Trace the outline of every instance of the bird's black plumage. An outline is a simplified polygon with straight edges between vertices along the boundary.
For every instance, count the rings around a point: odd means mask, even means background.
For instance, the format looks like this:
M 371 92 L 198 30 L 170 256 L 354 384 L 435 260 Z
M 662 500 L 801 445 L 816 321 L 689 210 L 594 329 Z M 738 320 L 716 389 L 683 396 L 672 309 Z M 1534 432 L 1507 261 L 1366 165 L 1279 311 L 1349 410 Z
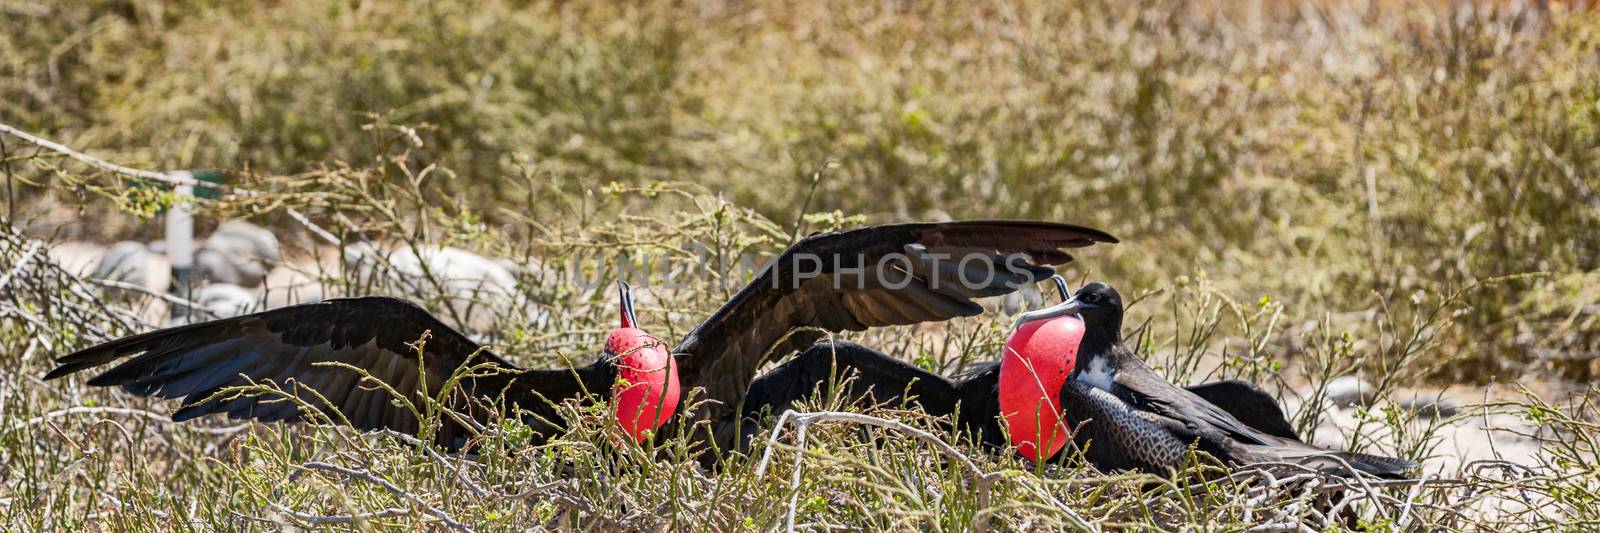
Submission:
M 1005 439 L 993 417 L 998 411 L 997 387 L 998 365 L 985 365 L 964 379 L 951 380 L 870 348 L 851 342 L 836 340 L 816 343 L 757 379 L 751 386 L 743 409 L 742 436 L 746 441 L 764 413 L 777 414 L 799 401 L 829 394 L 835 384 L 844 386 L 840 391 L 847 403 L 862 405 L 886 404 L 915 406 L 936 417 L 954 417 L 957 424 L 981 442 L 1003 447 Z M 726 443 L 732 434 L 719 434 L 719 441 Z M 718 429 L 725 432 L 731 428 L 727 423 Z
M 827 395 L 840 383 L 845 401 L 857 404 L 909 404 L 933 416 L 950 417 L 970 437 L 992 449 L 1002 449 L 1008 442 L 1001 424 L 998 398 L 999 362 L 978 363 L 959 379 L 952 379 L 924 370 L 902 360 L 856 343 L 836 340 L 817 343 L 755 380 L 746 399 L 742 437 L 747 440 L 763 413 L 778 413 L 800 400 Z M 1232 398 L 1225 404 L 1250 425 L 1267 432 L 1285 431 L 1292 435 L 1293 431 L 1270 395 L 1247 383 L 1236 381 L 1222 381 L 1193 386 L 1188 389 L 1203 395 L 1226 394 Z M 1069 418 L 1069 427 L 1076 427 L 1076 422 Z
M 476 372 L 449 398 L 447 406 L 478 418 L 497 400 L 524 411 L 540 430 L 560 427 L 550 402 L 590 393 L 609 395 L 615 371 L 604 356 L 588 366 L 545 370 L 520 368 L 461 334 L 416 305 L 393 297 L 364 297 L 296 305 L 243 316 L 159 330 L 115 340 L 62 356 L 47 378 L 54 379 L 97 366 L 122 361 L 89 381 L 93 385 L 118 386 L 136 394 L 183 400 L 175 419 L 224 412 L 235 418 L 293 421 L 307 418 L 295 404 L 257 396 L 213 397 L 230 387 L 271 381 L 294 393 L 312 391 L 328 400 L 327 413 L 360 428 L 419 432 L 419 421 L 395 400 L 418 401 L 422 395 L 437 396 L 446 378 L 466 364 L 490 363 L 504 372 Z M 690 333 L 674 349 L 683 388 L 703 387 L 712 403 L 695 417 L 713 420 L 729 418 L 732 407 L 739 404 L 766 353 L 787 353 L 816 339 L 813 329 L 802 331 L 781 342 L 795 327 L 842 331 L 970 316 L 981 311 L 972 298 L 1004 294 L 1050 275 L 1049 265 L 1071 260 L 1066 250 L 1116 239 L 1098 230 L 1063 224 L 1028 221 L 971 221 L 885 225 L 814 235 L 790 247 L 776 262 Z M 935 283 L 959 274 L 950 264 L 936 265 L 917 259 L 933 253 L 983 254 L 1000 267 L 987 284 Z M 395 398 L 345 366 L 358 368 L 385 382 L 404 398 Z M 447 423 L 439 438 L 449 444 L 462 435 L 460 424 Z M 795 269 L 794 258 L 816 258 L 819 268 Z M 912 276 L 905 288 L 885 288 L 883 280 L 900 280 Z M 420 355 L 411 344 L 431 332 Z M 897 252 L 912 259 L 902 262 L 881 260 Z
M 1281 433 L 1285 427 L 1263 429 L 1247 422 L 1215 403 L 1167 381 L 1121 342 L 1122 302 L 1114 288 L 1096 282 L 1082 288 L 1075 298 L 1086 327 L 1075 368 L 1062 391 L 1062 404 L 1070 419 L 1080 422 L 1074 437 L 1085 446 L 1088 459 L 1098 464 L 1160 472 L 1180 467 L 1190 444 L 1228 464 L 1241 465 L 1272 462 L 1289 462 L 1337 473 L 1350 473 L 1346 467 L 1382 477 L 1400 477 L 1418 466 L 1412 461 L 1323 449 Z
M 492 406 L 481 400 L 501 397 L 531 414 L 524 419 L 537 428 L 549 429 L 557 418 L 546 397 L 556 399 L 576 396 L 583 391 L 608 392 L 614 370 L 604 357 L 582 368 L 553 370 L 521 369 L 443 323 L 416 304 L 387 296 L 337 299 L 285 307 L 246 316 L 168 328 L 111 341 L 62 357 L 45 379 L 53 379 L 133 355 L 138 355 L 88 380 L 92 386 L 119 386 L 134 394 L 182 400 L 182 407 L 172 415 L 178 422 L 209 414 L 227 413 L 231 418 L 270 421 L 303 421 L 307 416 L 296 403 L 255 395 L 221 395 L 227 388 L 272 383 L 291 393 L 306 389 L 318 393 L 300 396 L 336 421 L 345 420 L 361 430 L 388 429 L 414 434 L 420 431 L 416 417 L 387 391 L 343 365 L 362 369 L 402 394 L 416 409 L 422 410 L 422 393 L 436 398 L 446 380 L 462 365 L 492 364 L 462 382 L 445 404 L 457 412 L 481 414 Z M 465 428 L 447 419 L 438 439 L 451 447 L 459 444 Z
M 1238 380 L 1223 380 L 1185 387 L 1187 391 L 1220 408 L 1251 427 L 1267 434 L 1290 439 L 1299 439 L 1299 436 L 1287 419 L 1282 409 L 1273 398 L 1252 384 Z
M 1047 266 L 1070 262 L 1066 249 L 1116 242 L 1116 238 L 1097 230 L 1060 224 L 1028 221 L 968 221 L 962 222 L 893 224 L 809 236 L 789 248 L 672 350 L 678 356 L 680 376 L 687 385 L 706 387 L 707 405 L 691 418 L 714 421 L 732 416 L 768 354 L 784 355 L 808 346 L 828 332 L 859 331 L 872 327 L 901 325 L 979 315 L 983 309 L 973 299 L 1001 295 L 1049 277 L 1054 272 Z M 982 255 L 989 260 L 965 263 L 968 268 L 982 267 L 995 275 L 979 287 L 963 283 L 960 259 Z M 1020 253 L 1033 261 L 1011 263 Z M 943 253 L 944 261 L 929 260 Z M 805 258 L 821 258 L 820 265 Z M 801 276 L 815 269 L 816 276 Z

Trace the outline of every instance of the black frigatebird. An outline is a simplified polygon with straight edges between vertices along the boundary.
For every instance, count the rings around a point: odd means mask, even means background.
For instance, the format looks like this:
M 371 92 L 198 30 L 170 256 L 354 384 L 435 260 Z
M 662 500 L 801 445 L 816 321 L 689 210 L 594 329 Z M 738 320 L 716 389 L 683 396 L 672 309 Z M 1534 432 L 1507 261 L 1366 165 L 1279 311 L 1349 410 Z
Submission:
M 1292 463 L 1336 474 L 1353 474 L 1350 469 L 1385 478 L 1404 477 L 1419 465 L 1409 460 L 1325 449 L 1302 441 L 1293 435 L 1264 430 L 1259 424 L 1225 408 L 1234 400 L 1206 396 L 1172 385 L 1122 342 L 1123 304 L 1117 290 L 1103 283 L 1090 283 L 1066 302 L 1024 318 L 1048 323 L 1080 317 L 1084 330 L 1073 369 L 1060 389 L 1061 405 L 1089 462 L 1106 469 L 1134 469 L 1162 473 L 1183 467 L 1191 446 L 1233 466 L 1267 463 Z
M 496 399 L 529 415 L 522 417 L 544 437 L 561 428 L 552 402 L 591 393 L 617 397 L 613 409 L 624 429 L 641 441 L 680 411 L 679 387 L 704 389 L 706 400 L 692 419 L 719 422 L 731 419 L 767 353 L 785 354 L 812 343 L 826 333 L 975 316 L 983 311 L 972 299 L 1008 293 L 1054 273 L 1048 266 L 1071 261 L 1067 249 L 1117 241 L 1102 231 L 1077 226 L 1033 221 L 964 221 L 881 225 L 809 236 L 788 248 L 759 275 L 669 351 L 666 344 L 638 329 L 625 287 L 621 327 L 609 334 L 603 355 L 592 364 L 576 368 L 523 369 L 453 329 L 417 305 L 391 297 L 342 298 L 154 331 L 107 342 L 61 357 L 47 380 L 133 356 L 89 380 L 92 386 L 120 386 L 133 394 L 183 400 L 174 420 L 224 413 L 237 420 L 300 421 L 309 417 L 298 404 L 258 395 L 216 395 L 232 387 L 273 382 L 292 392 L 314 391 L 329 407 L 312 402 L 332 417 L 364 430 L 385 428 L 415 434 L 423 430 L 413 413 L 385 389 L 365 380 L 349 367 L 362 369 L 417 406 L 423 394 L 437 398 L 447 378 L 466 365 L 492 365 L 506 371 L 474 368 L 444 401 L 447 408 L 481 420 Z M 436 438 L 441 444 L 458 448 L 471 433 L 468 421 L 447 418 Z M 412 344 L 430 334 L 420 350 Z
M 1072 368 L 1085 329 L 1077 319 L 1035 320 L 1024 314 L 1000 361 L 977 364 L 962 378 L 953 380 L 867 347 L 842 340 L 819 342 L 755 380 L 746 398 L 743 443 L 746 447 L 763 413 L 779 413 L 799 400 L 828 393 L 831 386 L 842 385 L 846 401 L 913 405 L 936 417 L 953 417 L 957 428 L 987 447 L 998 450 L 1010 442 L 1024 456 L 1035 461 L 1052 456 L 1064 446 L 1071 423 L 1062 419 L 1060 390 Z M 1258 431 L 1286 439 L 1298 437 L 1272 396 L 1246 382 L 1230 380 L 1190 386 L 1185 390 L 1220 407 Z M 1064 280 L 1054 277 L 1063 301 L 1071 302 Z

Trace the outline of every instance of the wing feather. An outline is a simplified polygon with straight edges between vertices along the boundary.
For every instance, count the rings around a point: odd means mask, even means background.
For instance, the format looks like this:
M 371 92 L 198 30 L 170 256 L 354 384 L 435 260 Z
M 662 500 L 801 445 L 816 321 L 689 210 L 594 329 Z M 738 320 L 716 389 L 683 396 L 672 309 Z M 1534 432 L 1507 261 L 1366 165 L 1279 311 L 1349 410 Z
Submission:
M 942 320 L 979 314 L 983 310 L 972 298 L 1005 294 L 1048 277 L 1054 271 L 1047 266 L 1072 260 L 1063 250 L 1117 241 L 1099 230 L 1063 224 L 1032 221 L 965 221 L 883 225 L 810 236 L 791 246 L 750 283 L 692 332 L 672 351 L 679 356 L 679 373 L 685 387 L 704 387 L 710 403 L 695 418 L 718 419 L 728 415 L 739 404 L 769 352 L 780 356 L 799 350 L 820 338 L 815 332 L 789 336 L 787 342 L 777 345 L 792 329 L 804 327 L 841 331 Z M 962 266 L 958 255 L 936 269 L 922 255 L 929 251 L 982 254 Z M 988 285 L 966 288 L 958 279 L 964 267 L 970 280 L 987 279 Z M 988 276 L 990 269 L 1003 274 Z
M 551 382 L 551 393 L 565 393 L 576 376 L 571 372 L 523 371 L 459 333 L 416 305 L 392 297 L 347 298 L 286 307 L 249 315 L 155 331 L 101 344 L 58 358 L 59 366 L 45 377 L 58 378 L 93 366 L 122 362 L 90 379 L 90 385 L 119 386 L 134 394 L 183 400 L 173 419 L 182 420 L 223 412 L 234 418 L 255 418 L 267 421 L 306 419 L 294 402 L 276 401 L 273 395 L 214 398 L 221 391 L 254 383 L 273 383 L 321 408 L 311 391 L 321 395 L 360 429 L 390 428 L 415 432 L 418 425 L 409 411 L 395 405 L 390 394 L 348 368 L 318 364 L 333 362 L 363 369 L 414 402 L 424 395 L 435 395 L 444 375 L 469 362 L 492 362 L 516 373 L 465 381 L 464 385 L 475 395 L 497 395 L 513 375 Z M 413 343 L 429 334 L 420 363 Z M 463 403 L 449 407 L 466 411 L 472 407 Z M 423 380 L 419 368 L 427 368 L 429 379 Z
M 1235 442 L 1261 445 L 1277 442 L 1277 438 L 1243 423 L 1223 409 L 1209 402 L 1192 392 L 1174 385 L 1158 374 L 1138 357 L 1130 355 L 1118 358 L 1122 362 L 1116 373 L 1117 394 L 1136 406 L 1182 425 L 1185 438 L 1198 437 L 1217 442 Z
M 1187 387 L 1188 391 L 1226 411 L 1240 421 L 1255 429 L 1277 437 L 1299 440 L 1299 437 L 1274 398 L 1259 388 L 1247 382 L 1235 380 L 1225 380 Z

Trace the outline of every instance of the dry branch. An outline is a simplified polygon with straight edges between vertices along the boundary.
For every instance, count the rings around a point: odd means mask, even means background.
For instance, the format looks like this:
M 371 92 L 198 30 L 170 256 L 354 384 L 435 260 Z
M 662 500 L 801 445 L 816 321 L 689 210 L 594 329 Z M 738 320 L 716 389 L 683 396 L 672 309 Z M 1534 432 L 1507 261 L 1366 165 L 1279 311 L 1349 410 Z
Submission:
M 822 422 L 843 422 L 866 425 L 899 431 L 930 445 L 942 455 L 960 465 L 973 481 L 978 493 L 979 510 L 974 516 L 973 530 L 984 530 L 987 526 L 986 513 L 989 493 L 994 483 L 1004 478 L 1006 474 L 1002 472 L 986 472 L 975 464 L 970 457 L 936 435 L 894 420 L 856 413 L 830 411 L 803 413 L 787 409 L 779 418 L 772 430 L 767 441 L 767 447 L 757 465 L 755 475 L 758 479 L 764 475 L 770 463 L 772 450 L 778 446 L 778 441 L 786 425 L 792 422 L 796 430 L 795 457 L 790 486 L 790 499 L 786 517 L 786 530 L 793 531 L 808 429 L 811 424 Z M 1076 526 L 1088 531 L 1098 531 L 1096 527 L 1060 502 L 1052 502 Z

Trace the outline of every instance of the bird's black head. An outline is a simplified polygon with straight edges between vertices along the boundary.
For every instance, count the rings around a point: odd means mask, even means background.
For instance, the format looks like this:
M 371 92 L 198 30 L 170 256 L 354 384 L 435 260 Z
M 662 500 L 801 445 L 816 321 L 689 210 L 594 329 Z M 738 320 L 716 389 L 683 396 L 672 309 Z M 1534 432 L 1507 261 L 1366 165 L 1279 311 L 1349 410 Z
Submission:
M 1120 340 L 1123 314 L 1123 302 L 1118 292 L 1112 286 L 1099 282 L 1085 284 L 1076 294 L 1074 300 L 1077 304 L 1078 312 L 1084 321 L 1088 333 L 1104 335 L 1106 339 L 1113 341 Z

